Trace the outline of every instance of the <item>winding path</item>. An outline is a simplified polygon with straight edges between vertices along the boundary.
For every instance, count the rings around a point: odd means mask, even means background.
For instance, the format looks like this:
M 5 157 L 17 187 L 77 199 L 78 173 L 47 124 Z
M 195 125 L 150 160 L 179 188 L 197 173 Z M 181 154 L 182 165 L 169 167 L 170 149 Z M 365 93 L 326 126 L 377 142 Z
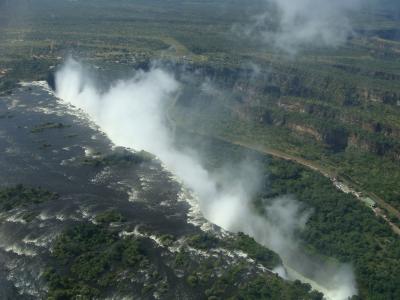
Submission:
M 344 188 L 341 188 L 342 192 L 345 189 L 365 204 L 365 200 L 359 195 L 363 194 L 375 201 L 379 206 L 384 208 L 388 211 L 393 214 L 400 220 L 400 212 L 395 208 L 374 193 L 363 190 L 355 183 L 351 179 L 339 178 L 335 172 L 321 166 L 314 162 L 303 159 L 303 158 L 294 156 L 277 150 L 251 145 L 238 141 L 233 141 L 219 137 L 216 138 L 226 142 L 269 155 L 282 159 L 295 162 L 301 165 L 318 172 L 332 181 L 337 188 L 336 182 L 340 182 Z M 395 233 L 400 236 L 400 228 L 390 221 L 382 208 L 369 206 L 374 212 L 376 216 L 381 217 L 389 224 L 393 231 Z
M 291 155 L 278 150 L 268 148 L 254 145 L 239 141 L 233 141 L 229 139 L 218 136 L 211 136 L 215 139 L 252 150 L 278 158 L 297 163 L 307 168 L 320 173 L 325 177 L 330 179 L 335 186 L 343 192 L 350 193 L 369 207 L 371 208 L 376 216 L 384 219 L 392 229 L 394 233 L 400 236 L 400 228 L 392 222 L 390 220 L 382 208 L 396 216 L 400 221 L 400 212 L 380 197 L 375 194 L 375 193 L 364 190 L 357 184 L 349 178 L 338 177 L 335 171 L 330 170 L 325 167 L 321 166 L 315 162 Z M 371 199 L 377 203 L 379 207 L 374 207 L 367 204 L 365 200 L 366 197 Z

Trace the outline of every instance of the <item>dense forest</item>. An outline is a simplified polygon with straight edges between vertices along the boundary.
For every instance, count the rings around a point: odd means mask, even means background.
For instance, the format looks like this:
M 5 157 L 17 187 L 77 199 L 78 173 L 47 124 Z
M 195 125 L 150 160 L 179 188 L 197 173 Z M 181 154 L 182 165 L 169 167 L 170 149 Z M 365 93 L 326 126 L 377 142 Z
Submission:
M 265 213 L 264 209 L 270 201 L 280 196 L 291 195 L 313 211 L 301 236 L 306 252 L 313 253 L 319 253 L 328 257 L 335 258 L 339 261 L 350 263 L 354 266 L 361 299 L 395 299 L 399 297 L 399 278 L 397 274 L 400 259 L 400 242 L 397 235 L 389 227 L 384 220 L 376 218 L 371 210 L 355 197 L 341 192 L 326 178 L 314 171 L 307 169 L 292 162 L 274 158 L 251 150 L 214 139 L 204 140 L 204 136 L 198 136 L 193 144 L 204 157 L 208 164 L 208 168 L 216 170 L 226 164 L 241 160 L 245 157 L 251 157 L 263 166 L 263 188 L 253 200 L 254 208 L 261 214 Z M 182 131 L 180 142 L 183 146 L 187 141 L 188 137 Z
M 115 83 L 116 78 L 127 78 L 138 69 L 148 70 L 156 66 L 172 74 L 181 84 L 178 97 L 167 113 L 178 147 L 195 149 L 207 170 L 215 171 L 227 164 L 234 164 L 250 157 L 262 168 L 261 188 L 251 202 L 253 211 L 266 218 L 268 204 L 276 198 L 290 196 L 312 212 L 304 229 L 299 234 L 301 250 L 323 261 L 348 264 L 354 269 L 359 293 L 354 299 L 400 299 L 400 240 L 394 228 L 400 226 L 400 88 L 400 8 L 397 0 L 368 0 L 357 10 L 349 24 L 352 33 L 341 43 L 333 47 L 302 45 L 291 55 L 252 33 L 250 23 L 261 19 L 268 6 L 265 0 L 242 1 L 236 0 L 210 1 L 105 1 L 0 0 L 0 96 L 1 100 L 0 123 L 23 116 L 30 120 L 34 110 L 18 115 L 18 106 L 7 105 L 25 81 L 47 80 L 54 89 L 54 75 L 66 57 L 76 57 L 100 74 L 103 89 Z M 282 263 L 282 258 L 243 233 L 221 237 L 192 228 L 180 236 L 168 233 L 137 231 L 125 209 L 103 208 L 91 219 L 69 221 L 47 249 L 42 280 L 50 299 L 89 299 L 134 293 L 144 298 L 172 298 L 178 289 L 187 297 L 208 299 L 322 299 L 322 295 L 299 281 L 286 281 L 269 271 L 260 272 L 258 265 L 270 271 Z M 46 217 L 39 209 L 61 200 L 58 193 L 5 180 L 0 191 L 0 206 L 3 229 L 7 231 L 13 226 L 30 226 Z M 131 170 L 156 159 L 152 154 L 115 148 L 115 152 L 80 157 L 72 164 L 83 173 L 91 171 L 103 174 L 109 169 Z M 33 127 L 11 126 L 28 132 L 42 152 L 34 158 L 52 161 L 56 154 L 68 150 L 55 148 L 44 139 L 65 129 L 73 130 L 77 123 L 48 120 L 46 115 Z M 366 206 L 354 193 L 345 193 L 334 186 L 332 179 L 340 179 L 360 194 L 370 197 L 377 209 Z M 2 149 L 6 163 L 16 161 L 18 152 L 5 145 Z M 275 24 L 272 20 L 255 28 L 255 33 Z M 3 137 L 1 130 L 0 146 L 13 142 L 13 138 Z M 75 134 L 69 136 L 74 150 L 80 135 Z M 165 191 L 157 197 L 160 203 L 170 194 Z M 14 248 L 3 248 L 5 255 Z M 245 253 L 245 259 L 236 253 Z

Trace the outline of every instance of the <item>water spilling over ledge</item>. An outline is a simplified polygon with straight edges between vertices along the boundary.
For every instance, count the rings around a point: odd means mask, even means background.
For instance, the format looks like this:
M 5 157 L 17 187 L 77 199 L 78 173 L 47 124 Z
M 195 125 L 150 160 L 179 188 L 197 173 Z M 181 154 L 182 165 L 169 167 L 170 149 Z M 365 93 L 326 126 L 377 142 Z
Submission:
M 172 138 L 165 123 L 165 111 L 169 101 L 179 92 L 179 84 L 172 76 L 160 69 L 153 69 L 147 72 L 138 72 L 131 80 L 119 81 L 107 91 L 99 92 L 93 83 L 84 76 L 85 69 L 75 61 L 69 61 L 58 73 L 56 78 L 57 96 L 69 103 L 82 109 L 105 133 L 116 145 L 150 152 L 158 156 L 170 171 L 178 176 L 186 186 L 193 190 L 198 200 L 198 205 L 203 215 L 211 222 L 229 231 L 237 232 L 242 231 L 252 236 L 260 243 L 278 252 L 291 267 L 298 270 L 289 273 L 296 278 L 306 278 L 299 273 L 308 273 L 315 278 L 324 279 L 319 283 L 309 279 L 314 288 L 321 290 L 331 299 L 344 299 L 356 293 L 354 276 L 350 267 L 337 265 L 319 264 L 311 257 L 304 255 L 302 264 L 296 264 L 293 258 L 299 255 L 299 249 L 294 232 L 304 227 L 309 215 L 300 212 L 295 201 L 283 198 L 272 203 L 270 209 L 274 213 L 267 219 L 259 216 L 252 211 L 249 201 L 257 186 L 257 170 L 247 163 L 235 171 L 235 179 L 229 177 L 220 184 L 215 178 L 215 174 L 209 173 L 202 165 L 199 159 L 190 151 L 180 151 L 174 147 Z

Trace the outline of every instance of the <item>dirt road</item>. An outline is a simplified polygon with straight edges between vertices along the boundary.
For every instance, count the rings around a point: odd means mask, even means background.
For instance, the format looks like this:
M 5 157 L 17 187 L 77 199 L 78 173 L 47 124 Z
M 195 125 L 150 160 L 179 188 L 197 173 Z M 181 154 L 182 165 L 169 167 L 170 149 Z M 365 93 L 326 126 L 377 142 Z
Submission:
M 278 150 L 252 145 L 238 141 L 232 141 L 224 138 L 216 137 L 216 138 L 229 143 L 253 150 L 282 159 L 295 162 L 315 171 L 330 179 L 337 188 L 344 192 L 353 194 L 357 198 L 373 210 L 376 216 L 381 217 L 387 222 L 395 233 L 400 236 L 400 228 L 390 221 L 385 212 L 385 210 L 396 216 L 400 220 L 400 212 L 381 198 L 375 194 L 362 189 L 362 188 L 349 178 L 338 177 L 335 171 L 319 165 L 315 162 L 309 161 L 305 159 L 288 154 Z M 377 203 L 377 208 L 366 204 L 364 198 L 369 198 Z

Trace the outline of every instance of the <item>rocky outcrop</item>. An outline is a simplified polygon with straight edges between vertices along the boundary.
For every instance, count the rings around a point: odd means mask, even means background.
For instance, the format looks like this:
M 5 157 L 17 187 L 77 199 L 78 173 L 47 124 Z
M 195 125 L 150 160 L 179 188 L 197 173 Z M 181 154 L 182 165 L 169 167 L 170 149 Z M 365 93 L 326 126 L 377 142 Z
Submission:
M 365 135 L 358 133 L 352 133 L 349 138 L 349 147 L 352 147 L 381 156 L 385 156 L 397 161 L 400 161 L 400 144 L 398 141 L 379 136 L 369 135 Z
M 303 135 L 307 135 L 312 137 L 316 140 L 318 141 L 322 141 L 323 140 L 322 136 L 318 131 L 311 127 L 303 125 L 295 124 L 289 124 L 288 127 L 292 130 L 298 133 Z

